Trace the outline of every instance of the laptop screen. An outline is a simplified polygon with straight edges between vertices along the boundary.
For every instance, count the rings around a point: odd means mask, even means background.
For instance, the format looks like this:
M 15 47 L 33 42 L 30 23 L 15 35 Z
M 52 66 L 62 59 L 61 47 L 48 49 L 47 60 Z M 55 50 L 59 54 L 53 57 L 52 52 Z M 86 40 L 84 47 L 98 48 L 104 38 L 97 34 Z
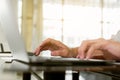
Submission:
M 27 61 L 27 62 L 29 61 L 26 51 L 24 44 L 24 43 L 18 29 L 17 19 L 14 12 L 15 12 L 13 6 L 12 1 L 10 0 L 0 0 L 3 2 L 0 2 L 0 25 L 3 31 L 3 34 L 4 32 L 6 38 L 11 51 L 13 55 L 14 60 L 15 59 L 18 59 L 23 61 Z

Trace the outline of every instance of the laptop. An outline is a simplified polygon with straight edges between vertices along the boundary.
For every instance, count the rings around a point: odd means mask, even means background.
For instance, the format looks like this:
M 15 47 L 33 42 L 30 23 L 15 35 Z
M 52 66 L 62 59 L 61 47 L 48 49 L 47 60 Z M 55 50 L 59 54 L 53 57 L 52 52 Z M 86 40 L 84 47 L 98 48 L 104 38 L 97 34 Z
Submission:
M 0 0 L 1 1 L 3 2 L 0 2 L 0 24 L 1 28 L 3 31 L 8 42 L 8 44 L 10 48 L 11 52 L 13 56 L 12 61 L 16 61 L 22 63 L 33 66 L 103 66 L 110 65 L 108 64 L 112 62 L 111 61 L 99 60 L 82 60 L 75 58 L 64 58 L 58 57 L 60 58 L 52 57 L 42 57 L 36 56 L 32 55 L 34 56 L 29 56 L 25 48 L 24 42 L 20 34 L 18 29 L 17 18 L 15 17 L 14 8 L 12 5 L 12 1 L 10 0 Z

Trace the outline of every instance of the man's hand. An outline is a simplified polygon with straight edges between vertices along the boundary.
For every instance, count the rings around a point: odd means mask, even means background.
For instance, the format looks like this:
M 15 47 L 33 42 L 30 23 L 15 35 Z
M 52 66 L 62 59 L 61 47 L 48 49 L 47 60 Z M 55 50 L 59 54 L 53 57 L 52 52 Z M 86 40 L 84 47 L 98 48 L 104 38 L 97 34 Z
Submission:
M 120 59 L 120 43 L 112 40 L 106 40 L 101 38 L 99 39 L 93 40 L 89 40 L 83 41 L 81 45 L 78 50 L 78 53 L 77 58 L 85 59 L 83 58 L 87 59 L 91 58 L 98 53 L 95 52 L 97 51 L 101 51 L 102 54 L 103 52 L 103 57 L 106 59 Z
M 70 52 L 71 51 L 69 47 L 66 46 L 66 45 L 59 41 L 52 39 L 49 38 L 45 40 L 40 44 L 41 45 L 37 48 L 36 49 L 34 53 L 35 55 L 39 55 L 40 53 L 41 52 L 45 50 L 50 50 L 51 51 L 51 55 L 54 56 L 58 56 L 67 57 L 71 57 Z

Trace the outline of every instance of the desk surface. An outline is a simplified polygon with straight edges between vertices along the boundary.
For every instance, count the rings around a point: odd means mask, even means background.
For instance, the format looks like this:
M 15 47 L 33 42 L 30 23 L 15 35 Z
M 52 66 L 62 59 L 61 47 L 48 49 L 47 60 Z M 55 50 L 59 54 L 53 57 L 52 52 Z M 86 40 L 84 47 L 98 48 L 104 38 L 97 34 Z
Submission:
M 4 70 L 9 71 L 19 71 L 17 72 L 21 71 L 19 72 L 23 71 L 21 72 L 27 72 L 32 70 L 33 71 L 65 71 L 66 70 L 79 71 L 83 70 L 84 71 L 117 71 L 115 70 L 120 71 L 120 64 L 116 64 L 107 66 L 31 66 L 18 62 L 14 61 L 11 63 L 6 63 L 3 65 L 4 69 Z M 7 64 L 7 68 L 6 66 Z
M 109 66 L 58 66 L 60 67 L 56 66 L 58 67 L 54 66 L 49 67 L 51 66 L 31 66 L 18 62 L 14 61 L 11 63 L 6 63 L 2 64 L 1 69 L 2 67 L 4 71 L 10 71 L 14 72 L 12 71 L 18 72 L 22 72 L 23 74 L 23 80 L 27 80 L 25 79 L 29 80 L 31 79 L 28 79 L 28 77 L 25 76 L 28 75 L 29 72 L 29 77 L 30 78 L 30 73 L 42 71 L 49 71 L 47 72 L 51 71 L 49 72 L 54 71 L 64 71 L 68 70 L 77 71 L 90 71 L 106 75 L 116 77 L 114 78 L 119 78 L 118 80 L 120 79 L 120 77 L 120 76 L 106 73 L 104 72 L 108 71 L 112 71 L 110 72 L 115 71 L 120 71 L 120 64 L 116 64 Z

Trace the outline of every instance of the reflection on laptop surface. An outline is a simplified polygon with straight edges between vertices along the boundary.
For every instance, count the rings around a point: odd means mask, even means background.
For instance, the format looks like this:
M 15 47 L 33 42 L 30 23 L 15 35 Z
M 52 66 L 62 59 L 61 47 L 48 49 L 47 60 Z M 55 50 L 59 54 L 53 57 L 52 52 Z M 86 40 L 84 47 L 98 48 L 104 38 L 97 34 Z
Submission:
M 12 2 L 9 0 L 1 0 L 4 1 L 0 3 L 3 5 L 0 5 L 0 24 L 5 35 L 8 42 L 10 48 L 13 55 L 13 62 L 14 60 L 16 61 L 31 65 L 32 65 L 38 66 L 37 65 L 41 66 L 39 65 L 44 66 L 78 66 L 85 65 L 89 66 L 88 65 L 92 66 L 95 65 L 93 66 L 97 65 L 95 66 L 102 65 L 107 65 L 105 64 L 109 62 L 108 61 L 100 60 L 82 60 L 75 58 L 62 58 L 48 57 L 50 58 L 46 57 L 42 57 L 30 56 L 29 57 L 26 51 L 24 43 L 18 29 L 18 26 L 17 21 L 14 15 L 13 7 L 12 6 Z

